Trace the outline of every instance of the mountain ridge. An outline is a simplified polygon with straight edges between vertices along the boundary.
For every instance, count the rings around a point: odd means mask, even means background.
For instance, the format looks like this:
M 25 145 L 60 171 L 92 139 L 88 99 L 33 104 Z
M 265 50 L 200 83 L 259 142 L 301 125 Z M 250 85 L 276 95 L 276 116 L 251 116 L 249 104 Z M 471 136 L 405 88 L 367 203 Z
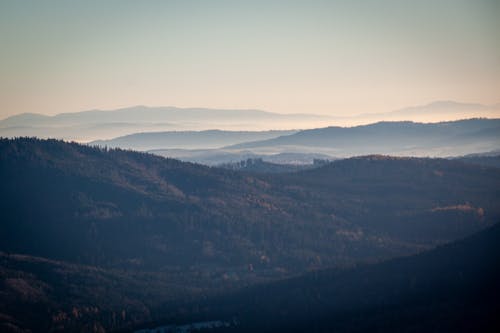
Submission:
M 186 118 L 190 119 L 196 116 L 200 117 L 206 114 L 210 117 L 224 117 L 233 116 L 237 118 L 257 117 L 274 118 L 284 118 L 288 117 L 307 118 L 327 118 L 327 116 L 301 113 L 284 114 L 254 109 L 231 109 L 197 108 L 162 107 L 135 106 L 109 110 L 91 110 L 68 113 L 62 113 L 54 115 L 46 115 L 34 113 L 25 113 L 8 117 L 4 119 L 0 120 L 0 126 L 3 127 L 15 125 L 31 126 L 39 124 L 35 123 L 19 124 L 18 120 L 24 121 L 34 118 L 33 121 L 41 120 L 46 121 L 52 120 L 60 123 L 59 124 L 73 125 L 78 121 L 88 124 L 92 124 L 110 120 L 117 116 L 122 122 L 124 117 L 130 121 L 145 123 L 152 121 L 158 122 L 165 121 L 165 116 L 180 119 Z
M 52 115 L 44 115 L 33 113 L 26 113 L 8 117 L 0 121 L 0 136 L 10 137 L 25 136 L 36 136 L 44 138 L 59 138 L 87 142 L 99 139 L 109 139 L 119 136 L 141 132 L 163 131 L 170 130 L 206 130 L 215 128 L 227 130 L 264 130 L 281 129 L 286 130 L 298 128 L 314 128 L 323 127 L 333 124 L 348 126 L 366 124 L 384 120 L 442 121 L 476 117 L 500 118 L 500 108 L 495 105 L 487 106 L 478 104 L 447 101 L 438 101 L 425 105 L 412 107 L 384 113 L 342 116 L 301 113 L 285 114 L 253 109 L 240 109 L 191 108 L 134 106 L 110 110 L 92 110 Z
M 106 146 L 112 148 L 118 148 L 140 150 L 171 149 L 202 149 L 219 148 L 232 142 L 234 144 L 250 141 L 276 137 L 289 134 L 295 133 L 299 130 L 280 130 L 258 131 L 228 131 L 213 129 L 212 130 L 196 131 L 173 131 L 151 132 L 135 133 L 107 140 L 98 140 L 87 143 L 91 145 Z
M 106 111 L 96 110 L 73 113 L 66 113 L 50 116 L 34 114 L 25 114 L 12 116 L 0 121 L 0 136 L 6 137 L 35 136 L 42 138 L 54 138 L 87 142 L 95 140 L 103 140 L 141 132 L 175 131 L 193 131 L 208 130 L 216 128 L 222 130 L 244 130 L 248 131 L 277 130 L 288 130 L 298 128 L 304 124 L 323 124 L 330 121 L 327 116 L 302 114 L 281 114 L 258 110 L 213 109 L 205 108 L 146 107 L 139 106 Z
M 312 149 L 338 157 L 369 154 L 401 154 L 421 156 L 427 152 L 431 157 L 436 150 L 439 156 L 464 155 L 472 151 L 487 151 L 497 149 L 500 144 L 500 119 L 475 118 L 463 120 L 432 123 L 422 123 L 407 121 L 386 121 L 365 125 L 346 127 L 333 126 L 322 128 L 305 130 L 286 136 L 260 141 L 246 143 L 224 147 L 228 149 L 252 149 L 256 151 L 275 151 L 295 146 L 297 150 L 310 151 Z M 446 148 L 443 153 L 439 152 L 440 148 Z

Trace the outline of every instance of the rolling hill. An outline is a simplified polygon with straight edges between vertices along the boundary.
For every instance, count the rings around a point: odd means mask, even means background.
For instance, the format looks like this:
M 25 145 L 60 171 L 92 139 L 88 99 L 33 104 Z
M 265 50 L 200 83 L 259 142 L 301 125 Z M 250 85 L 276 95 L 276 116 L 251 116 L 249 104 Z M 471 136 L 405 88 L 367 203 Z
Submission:
M 500 325 L 498 314 L 500 290 L 500 264 L 498 260 L 500 253 L 500 223 L 465 239 L 450 243 L 420 254 L 372 265 L 363 265 L 349 270 L 326 270 L 314 272 L 298 277 L 261 286 L 251 287 L 220 297 L 185 305 L 191 312 L 189 316 L 179 314 L 175 315 L 188 320 L 199 318 L 220 318 L 238 323 L 229 328 L 225 328 L 220 332 L 274 332 L 278 331 L 295 332 L 421 332 L 437 331 L 442 332 L 497 332 Z M 165 309 L 165 313 L 175 313 L 174 309 Z
M 147 268 L 168 265 L 195 265 L 208 261 L 216 266 L 245 267 L 252 262 L 263 269 L 270 267 L 292 270 L 400 255 L 457 238 L 478 230 L 492 222 L 499 214 L 499 170 L 445 160 L 421 159 L 398 159 L 376 156 L 343 160 L 315 169 L 292 174 L 251 176 L 232 171 L 206 167 L 139 153 L 116 150 L 106 150 L 51 140 L 20 139 L 1 141 L 1 208 L 4 213 L 1 236 L 2 250 L 82 263 L 120 267 L 134 261 Z
M 286 174 L 250 174 L 182 162 L 149 154 L 113 149 L 104 149 L 54 140 L 22 139 L 0 139 L 0 209 L 2 213 L 0 233 L 2 304 L 2 322 L 36 330 L 33 323 L 44 322 L 39 331 L 85 324 L 98 324 L 107 329 L 129 327 L 145 321 L 157 320 L 163 315 L 160 304 L 199 298 L 251 284 L 281 279 L 317 269 L 332 267 L 341 268 L 415 253 L 471 234 L 491 225 L 500 218 L 500 169 L 441 159 L 397 158 L 382 156 L 368 156 L 336 161 L 314 169 Z M 87 291 L 102 285 L 106 288 L 93 294 Z M 169 292 L 155 294 L 155 288 L 164 288 Z M 104 290 L 109 290 L 110 297 L 103 297 Z

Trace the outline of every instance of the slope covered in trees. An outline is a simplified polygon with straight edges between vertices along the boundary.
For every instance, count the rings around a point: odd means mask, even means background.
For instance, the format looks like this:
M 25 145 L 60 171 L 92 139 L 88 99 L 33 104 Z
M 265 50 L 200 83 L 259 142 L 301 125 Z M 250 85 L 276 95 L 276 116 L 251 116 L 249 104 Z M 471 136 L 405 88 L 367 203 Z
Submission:
M 76 323 L 80 317 L 71 317 L 72 305 L 82 312 L 92 304 L 111 316 L 88 315 L 106 328 L 123 327 L 136 321 L 130 318 L 111 325 L 112 313 L 121 313 L 120 297 L 103 298 L 86 296 L 84 291 L 70 287 L 73 279 L 104 285 L 134 301 L 137 321 L 154 320 L 160 316 L 154 311 L 160 303 L 169 302 L 179 297 L 187 298 L 216 293 L 221 290 L 288 277 L 318 268 L 341 267 L 415 253 L 478 231 L 498 221 L 500 214 L 500 170 L 441 159 L 394 158 L 382 156 L 368 156 L 334 162 L 312 170 L 282 174 L 251 174 L 203 166 L 136 152 L 100 149 L 61 141 L 24 138 L 0 141 L 0 208 L 2 212 L 0 227 L 0 249 L 4 254 L 2 263 L 5 309 L 21 301 L 15 292 L 24 285 L 41 285 L 43 305 L 33 308 L 35 315 L 47 316 L 47 302 L 53 305 L 51 316 L 60 312 Z M 160 297 L 150 297 L 149 282 L 170 287 L 171 292 Z M 32 258 L 28 262 L 41 260 L 47 272 L 58 272 L 60 278 L 52 278 L 35 264 L 20 264 L 21 258 Z M 72 267 L 74 275 L 60 274 L 67 270 L 60 267 Z M 19 311 L 7 316 L 20 320 Z M 55 327 L 56 321 L 47 320 L 47 327 Z M 100 279 L 101 274 L 114 277 Z M 58 297 L 69 291 L 71 296 Z M 94 273 L 86 275 L 87 267 Z
M 150 155 L 118 150 L 104 150 L 50 140 L 20 139 L 1 141 L 2 210 L 4 215 L 2 226 L 2 250 L 43 256 L 88 264 L 109 265 L 117 268 L 132 261 L 144 266 L 215 264 L 233 266 L 253 264 L 288 269 L 341 264 L 358 260 L 368 260 L 414 252 L 437 243 L 452 240 L 482 228 L 499 216 L 499 170 L 444 160 L 420 159 L 398 159 L 376 156 L 357 158 L 336 162 L 314 170 L 282 175 L 250 175 L 171 160 Z
M 218 318 L 234 318 L 238 324 L 230 329 L 224 329 L 223 332 L 374 332 L 470 332 L 474 331 L 497 332 L 500 325 L 498 314 L 500 291 L 500 264 L 498 260 L 500 253 L 500 223 L 469 237 L 414 256 L 395 259 L 378 264 L 364 265 L 348 270 L 324 270 L 287 280 L 250 288 L 205 302 L 191 304 L 191 318 L 206 316 Z

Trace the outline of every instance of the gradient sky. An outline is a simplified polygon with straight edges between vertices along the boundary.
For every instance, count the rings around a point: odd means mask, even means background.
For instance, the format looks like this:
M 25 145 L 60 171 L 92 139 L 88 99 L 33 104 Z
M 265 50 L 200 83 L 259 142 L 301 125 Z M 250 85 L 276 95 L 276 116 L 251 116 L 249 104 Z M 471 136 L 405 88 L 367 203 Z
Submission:
M 88 1 L 44 1 L 0 0 L 0 118 L 23 112 L 51 114 L 92 109 L 108 109 L 136 105 L 227 108 L 254 108 L 283 113 L 311 113 L 339 115 L 389 111 L 399 108 L 444 99 L 488 104 L 500 102 L 500 0 L 432 0 L 260 1 Z

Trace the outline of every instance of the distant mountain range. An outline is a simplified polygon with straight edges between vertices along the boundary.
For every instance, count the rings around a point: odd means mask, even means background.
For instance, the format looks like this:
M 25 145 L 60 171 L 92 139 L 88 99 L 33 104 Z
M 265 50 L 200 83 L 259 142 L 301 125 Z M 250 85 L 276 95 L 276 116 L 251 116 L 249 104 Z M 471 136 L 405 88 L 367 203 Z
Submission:
M 408 108 L 386 113 L 372 114 L 364 114 L 345 117 L 308 114 L 280 114 L 258 110 L 227 110 L 200 108 L 154 107 L 138 106 L 107 111 L 99 110 L 94 110 L 72 113 L 66 113 L 50 116 L 33 113 L 28 113 L 12 116 L 0 121 L 0 136 L 5 137 L 34 136 L 42 138 L 56 138 L 86 142 L 94 140 L 105 140 L 125 135 L 142 132 L 177 131 L 198 131 L 215 129 L 237 131 L 285 130 L 323 127 L 332 125 L 343 126 L 350 126 L 381 121 L 403 121 L 401 120 L 428 122 L 463 119 L 477 117 L 500 118 L 500 105 L 492 105 L 470 104 L 447 101 L 440 101 L 426 105 Z
M 235 145 L 224 148 L 231 150 L 250 150 L 256 153 L 274 153 L 282 151 L 293 151 L 322 153 L 337 157 L 370 154 L 385 154 L 415 156 L 455 156 L 498 149 L 500 145 L 500 119 L 471 119 L 457 121 L 434 123 L 395 122 L 381 122 L 373 124 L 353 127 L 330 127 L 317 129 L 305 130 L 286 136 L 265 140 Z
M 500 119 L 471 119 L 457 121 L 434 123 L 394 122 L 382 122 L 352 127 L 330 127 L 296 131 L 260 131 L 252 132 L 211 130 L 205 131 L 138 133 L 109 140 L 92 141 L 90 145 L 149 151 L 155 154 L 210 165 L 238 162 L 242 160 L 260 158 L 269 162 L 289 164 L 310 164 L 315 159 L 329 159 L 370 154 L 384 154 L 414 156 L 434 156 L 438 157 L 459 156 L 473 153 L 498 150 L 500 146 Z
M 124 136 L 108 140 L 98 140 L 88 143 L 91 145 L 97 145 L 103 147 L 129 149 L 144 151 L 159 149 L 208 149 L 219 148 L 228 145 L 242 143 L 250 141 L 263 140 L 275 138 L 280 136 L 293 134 L 297 132 L 296 130 L 280 131 L 276 130 L 268 131 L 234 131 L 208 130 L 206 131 L 184 131 L 162 132 L 139 133 Z
M 169 130 L 205 130 L 214 129 L 237 130 L 261 130 L 290 129 L 299 128 L 304 124 L 314 127 L 328 124 L 331 119 L 326 116 L 303 114 L 280 114 L 256 110 L 227 110 L 200 108 L 155 107 L 137 106 L 135 107 L 106 111 L 97 110 L 60 114 L 53 116 L 46 116 L 38 114 L 23 114 L 10 117 L 0 121 L 0 135 L 5 137 L 30 136 L 58 138 L 82 141 L 89 141 L 97 139 L 110 139 L 118 136 L 142 132 L 155 132 Z
M 486 118 L 500 118 L 500 104 L 488 105 L 484 105 L 476 103 L 462 103 L 454 101 L 436 101 L 429 104 L 409 107 L 385 113 L 361 114 L 352 118 L 360 120 L 364 124 L 371 122 L 386 121 L 405 121 L 410 120 L 416 122 L 437 122 L 475 118 L 479 117 Z

